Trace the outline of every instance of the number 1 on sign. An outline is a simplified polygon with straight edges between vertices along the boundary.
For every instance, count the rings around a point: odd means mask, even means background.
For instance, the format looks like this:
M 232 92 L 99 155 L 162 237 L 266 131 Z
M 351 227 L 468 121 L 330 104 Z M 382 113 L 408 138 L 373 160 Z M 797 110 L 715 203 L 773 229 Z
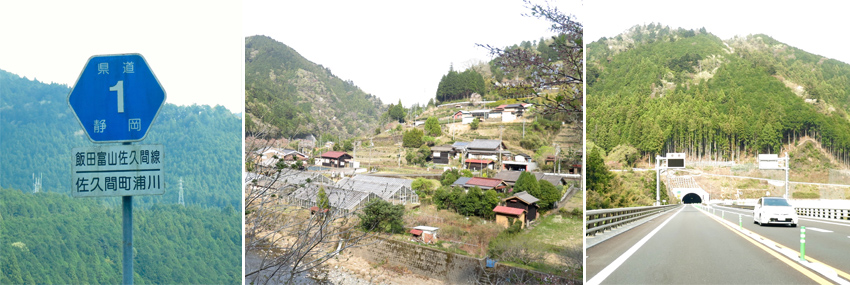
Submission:
M 123 80 L 119 80 L 115 85 L 109 88 L 109 91 L 117 91 L 117 105 L 118 113 L 123 113 L 124 111 L 124 103 L 123 84 Z

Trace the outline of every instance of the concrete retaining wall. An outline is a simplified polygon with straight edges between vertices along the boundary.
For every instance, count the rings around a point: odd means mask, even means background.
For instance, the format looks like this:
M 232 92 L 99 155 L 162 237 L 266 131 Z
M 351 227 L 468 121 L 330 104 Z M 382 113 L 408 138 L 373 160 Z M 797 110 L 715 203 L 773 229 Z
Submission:
M 484 259 L 480 259 L 446 252 L 436 249 L 411 243 L 387 239 L 380 237 L 376 237 L 370 240 L 360 242 L 368 245 L 352 249 L 352 253 L 372 263 L 385 263 L 392 266 L 400 266 L 406 268 L 415 274 L 437 279 L 452 284 L 468 284 L 482 281 L 486 283 L 500 283 L 496 280 L 513 280 L 528 284 L 581 284 L 582 282 L 548 274 L 524 269 L 497 263 L 496 268 L 484 270 Z
M 415 274 L 436 278 L 449 283 L 468 283 L 475 282 L 479 275 L 478 269 L 482 261 L 471 257 L 445 252 L 419 245 L 375 237 L 373 240 L 361 242 L 369 245 L 351 250 L 354 254 L 363 258 L 372 263 L 381 263 L 385 262 L 390 265 L 405 267 Z

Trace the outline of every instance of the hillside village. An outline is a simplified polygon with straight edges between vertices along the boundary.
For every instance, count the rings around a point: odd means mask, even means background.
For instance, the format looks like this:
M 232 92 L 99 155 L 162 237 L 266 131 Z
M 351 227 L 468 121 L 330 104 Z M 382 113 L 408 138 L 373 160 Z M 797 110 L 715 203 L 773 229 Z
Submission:
M 246 198 L 257 189 L 269 189 L 262 194 L 277 198 L 277 204 L 296 208 L 313 215 L 328 211 L 358 214 L 376 199 L 403 206 L 403 232 L 392 232 L 391 238 L 479 258 L 493 256 L 495 241 L 509 238 L 518 239 L 554 227 L 551 238 L 536 241 L 547 246 L 534 246 L 523 242 L 518 246 L 548 248 L 539 252 L 544 261 L 526 264 L 515 262 L 506 253 L 503 261 L 518 266 L 530 266 L 539 271 L 564 275 L 564 269 L 581 262 L 580 255 L 558 261 L 555 257 L 581 245 L 580 213 L 582 208 L 581 179 L 582 171 L 580 133 L 564 123 L 550 122 L 537 114 L 532 104 L 524 103 L 505 104 L 456 102 L 428 108 L 409 123 L 390 123 L 376 136 L 340 142 L 318 140 L 314 134 L 293 140 L 267 140 L 255 139 L 246 143 L 249 174 Z M 526 136 L 538 136 L 555 143 L 533 149 L 523 148 L 523 130 Z M 417 145 L 406 145 L 412 133 L 422 134 Z M 439 132 L 427 129 L 428 118 L 438 122 Z M 562 234 L 575 233 L 576 239 L 564 240 Z M 327 200 L 326 209 L 321 206 L 323 194 Z M 541 127 L 541 120 L 551 127 Z

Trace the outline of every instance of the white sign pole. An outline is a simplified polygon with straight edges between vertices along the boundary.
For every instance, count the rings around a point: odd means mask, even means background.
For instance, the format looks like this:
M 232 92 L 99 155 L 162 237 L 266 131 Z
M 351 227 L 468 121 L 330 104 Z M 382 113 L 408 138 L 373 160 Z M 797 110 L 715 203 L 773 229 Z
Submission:
M 784 166 L 785 172 L 785 193 L 784 198 L 787 200 L 789 197 L 790 186 L 789 185 L 789 179 L 790 161 L 788 153 L 786 151 L 785 156 L 785 168 Z
M 656 199 L 655 206 L 660 206 L 660 161 L 661 157 L 660 156 L 656 156 Z

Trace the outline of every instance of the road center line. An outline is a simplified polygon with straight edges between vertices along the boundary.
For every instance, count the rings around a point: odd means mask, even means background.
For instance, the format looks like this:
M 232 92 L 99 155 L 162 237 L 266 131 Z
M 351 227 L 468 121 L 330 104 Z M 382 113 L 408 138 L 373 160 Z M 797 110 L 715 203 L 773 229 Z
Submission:
M 603 281 L 609 276 L 641 247 L 653 236 L 671 220 L 686 207 L 682 206 L 679 210 L 630 248 L 610 264 L 588 281 L 587 285 L 594 285 L 599 284 Z

